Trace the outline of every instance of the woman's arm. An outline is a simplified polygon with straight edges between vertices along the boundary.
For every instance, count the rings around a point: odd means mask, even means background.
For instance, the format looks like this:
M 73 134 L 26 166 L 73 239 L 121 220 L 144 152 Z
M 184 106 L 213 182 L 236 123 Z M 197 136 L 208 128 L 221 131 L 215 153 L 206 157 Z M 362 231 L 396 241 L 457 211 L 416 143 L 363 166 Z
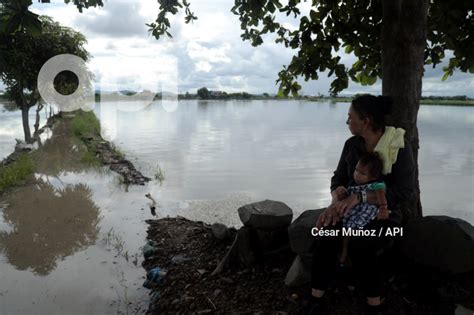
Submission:
M 349 153 L 352 146 L 351 141 L 352 137 L 345 142 L 345 143 L 336 169 L 331 179 L 331 184 L 330 188 L 332 196 L 334 191 L 338 186 L 347 186 L 349 182 L 348 171 L 348 167 L 347 163 L 346 158 Z M 334 195 L 333 198 L 334 201 Z
M 336 169 L 331 179 L 331 187 L 330 185 L 332 199 L 331 204 L 326 209 L 318 218 L 316 225 L 317 228 L 325 227 L 330 224 L 334 225 L 341 219 L 341 215 L 338 209 L 341 208 L 346 208 L 343 206 L 339 203 L 346 203 L 354 198 L 350 196 L 339 202 L 337 196 L 336 188 L 340 186 L 347 186 L 349 182 L 348 167 L 346 159 L 351 150 L 354 145 L 354 137 L 350 137 L 345 143 Z

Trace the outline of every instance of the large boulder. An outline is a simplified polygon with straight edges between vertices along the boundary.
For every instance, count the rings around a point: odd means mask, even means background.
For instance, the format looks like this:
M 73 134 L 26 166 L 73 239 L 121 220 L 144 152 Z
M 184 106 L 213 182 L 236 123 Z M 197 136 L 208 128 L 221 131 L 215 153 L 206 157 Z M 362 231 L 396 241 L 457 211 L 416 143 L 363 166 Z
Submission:
M 288 226 L 291 222 L 293 217 L 293 211 L 283 202 L 268 200 L 263 201 L 246 205 L 238 209 L 239 216 L 244 226 L 260 229 L 275 229 Z
M 216 223 L 212 224 L 211 228 L 213 235 L 216 239 L 220 241 L 224 241 L 230 238 L 230 232 L 228 228 L 223 224 L 219 223 Z
M 474 271 L 474 227 L 467 222 L 460 219 L 443 216 L 429 216 L 410 222 L 404 227 L 403 237 L 397 238 L 397 244 L 403 256 L 419 264 L 441 271 L 457 274 Z
M 290 226 L 288 230 L 290 245 L 293 252 L 299 255 L 306 256 L 310 254 L 310 250 L 314 241 L 315 241 L 315 237 L 311 233 L 311 229 L 316 225 L 316 221 L 319 216 L 325 209 L 324 207 L 323 209 L 311 210 L 307 210 L 302 213 Z
M 285 285 L 289 287 L 297 287 L 302 286 L 310 282 L 311 276 L 311 272 L 309 264 L 302 259 L 302 257 L 298 255 L 295 258 L 290 268 L 287 273 L 285 280 Z

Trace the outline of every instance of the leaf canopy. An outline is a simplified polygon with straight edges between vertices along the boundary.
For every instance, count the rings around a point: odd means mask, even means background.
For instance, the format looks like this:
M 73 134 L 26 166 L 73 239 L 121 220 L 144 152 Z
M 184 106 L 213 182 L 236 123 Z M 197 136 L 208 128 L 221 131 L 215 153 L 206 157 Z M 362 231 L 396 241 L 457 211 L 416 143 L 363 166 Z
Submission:
M 319 78 L 319 74 L 327 72 L 329 77 L 334 77 L 330 90 L 333 95 L 347 88 L 350 79 L 363 85 L 373 85 L 378 78 L 382 78 L 381 61 L 381 45 L 382 1 L 353 0 L 334 1 L 330 0 L 289 0 L 284 2 L 279 0 L 235 0 L 231 11 L 239 17 L 242 32 L 241 38 L 255 46 L 261 45 L 265 34 L 272 33 L 276 35 L 275 41 L 295 51 L 290 63 L 281 70 L 278 75 L 281 90 L 287 95 L 297 93 L 300 86 L 294 82 L 301 77 L 307 80 L 315 80 Z M 427 42 L 425 50 L 425 63 L 435 67 L 443 61 L 447 51 L 452 51 L 453 55 L 444 69 L 444 81 L 457 69 L 474 73 L 474 0 L 430 0 L 429 10 L 427 14 Z M 186 24 L 198 19 L 191 10 L 188 0 L 158 0 L 160 5 L 157 19 L 147 25 L 151 34 L 158 39 L 163 36 L 171 37 L 169 14 L 175 15 L 184 8 Z M 4 0 L 5 7 L 16 12 L 23 12 L 21 16 L 11 14 L 0 17 L 0 26 L 7 32 L 18 30 L 19 25 L 35 32 L 34 16 L 28 14 L 23 7 L 31 5 L 31 0 Z M 83 8 L 103 5 L 102 0 L 64 0 L 68 3 L 73 2 L 81 12 Z M 352 53 L 357 59 L 350 67 L 346 66 L 336 54 L 341 49 L 347 54 Z M 297 25 L 296 29 L 288 29 L 283 22 L 285 16 L 292 17 Z M 304 3 L 310 3 L 311 7 L 308 13 L 302 14 Z M 40 0 L 45 3 L 50 0 Z

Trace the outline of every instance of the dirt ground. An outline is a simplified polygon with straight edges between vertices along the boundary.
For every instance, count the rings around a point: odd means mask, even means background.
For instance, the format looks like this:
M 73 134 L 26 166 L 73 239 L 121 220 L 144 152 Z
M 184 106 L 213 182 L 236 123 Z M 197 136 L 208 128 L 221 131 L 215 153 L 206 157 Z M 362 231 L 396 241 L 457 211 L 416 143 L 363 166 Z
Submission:
M 296 289 L 289 289 L 284 284 L 285 276 L 295 256 L 291 252 L 281 253 L 274 257 L 270 257 L 251 268 L 236 265 L 215 276 L 210 275 L 228 250 L 236 233 L 235 229 L 231 229 L 231 238 L 223 242 L 214 238 L 210 226 L 201 222 L 194 222 L 181 217 L 149 220 L 148 239 L 155 242 L 156 250 L 154 254 L 143 262 L 143 267 L 147 270 L 158 267 L 167 272 L 160 281 L 151 284 L 149 314 L 299 314 L 310 292 L 310 285 Z M 449 301 L 433 300 L 433 296 L 429 296 L 425 301 L 422 297 L 412 298 L 403 284 L 394 282 L 388 286 L 386 294 L 386 314 L 454 314 L 455 305 Z M 350 290 L 336 283 L 334 287 L 326 293 L 331 310 L 329 314 L 364 314 L 364 297 L 356 290 Z

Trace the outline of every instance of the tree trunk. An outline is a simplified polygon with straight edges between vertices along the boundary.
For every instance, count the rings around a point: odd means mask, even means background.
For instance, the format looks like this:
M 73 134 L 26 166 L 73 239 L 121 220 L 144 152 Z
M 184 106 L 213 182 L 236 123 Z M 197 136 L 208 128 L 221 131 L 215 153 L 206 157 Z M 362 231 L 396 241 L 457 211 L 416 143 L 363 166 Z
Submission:
M 34 130 L 35 128 L 34 134 L 38 134 L 37 133 L 39 129 L 40 117 L 40 112 L 43 108 L 43 104 L 42 106 L 41 101 L 39 101 L 37 105 L 36 116 L 35 124 L 34 125 Z
M 426 45 L 426 23 L 428 11 L 429 0 L 383 0 L 383 20 L 381 37 L 382 55 L 382 95 L 391 96 L 394 102 L 392 114 L 389 120 L 389 124 L 406 129 L 406 139 L 411 143 L 416 166 L 415 172 L 417 192 L 417 202 L 406 210 L 405 216 L 408 221 L 422 216 L 422 211 L 420 199 L 418 160 L 419 139 L 417 125 L 417 117 L 422 87 L 422 78 L 424 70 L 424 53 Z
M 29 108 L 28 106 L 24 104 L 21 108 L 22 114 L 22 119 L 24 134 L 25 138 L 25 142 L 30 143 L 34 142 L 32 140 L 29 123 Z

